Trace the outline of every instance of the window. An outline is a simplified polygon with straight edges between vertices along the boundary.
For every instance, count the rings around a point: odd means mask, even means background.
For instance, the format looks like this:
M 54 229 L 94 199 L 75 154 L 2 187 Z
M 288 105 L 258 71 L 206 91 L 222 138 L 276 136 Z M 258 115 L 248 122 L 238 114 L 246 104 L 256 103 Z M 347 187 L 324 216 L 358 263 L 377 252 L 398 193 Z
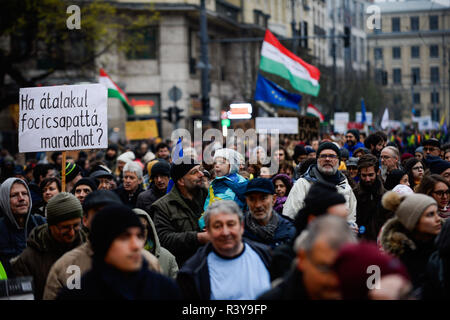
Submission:
M 411 58 L 420 58 L 420 47 L 418 46 L 412 46 L 411 49 Z
M 383 59 L 383 48 L 374 48 L 374 54 L 375 60 L 379 60 Z
M 254 23 L 264 28 L 267 28 L 268 21 L 269 15 L 265 15 L 262 11 L 258 10 L 254 10 Z
M 416 104 L 420 104 L 421 102 L 421 100 L 420 93 L 414 93 L 413 96 L 413 103 Z
M 126 58 L 129 60 L 137 60 L 152 59 L 156 59 L 157 45 L 157 27 L 149 27 L 138 30 L 128 31 L 128 37 L 133 37 L 132 44 L 126 53 Z
M 438 22 L 438 16 L 434 15 L 435 16 L 429 16 L 429 29 L 432 30 L 437 30 L 439 29 Z
M 400 18 L 398 17 L 393 17 L 392 20 L 392 32 L 398 32 L 402 31 L 400 29 Z
M 430 97 L 431 103 L 435 104 L 434 103 L 438 104 L 439 102 L 439 92 L 431 92 Z
M 393 69 L 393 83 L 396 84 L 401 84 L 401 77 L 402 77 L 401 73 L 401 69 Z
M 430 82 L 433 83 L 439 83 L 439 67 L 431 67 L 430 70 Z
M 412 68 L 411 70 L 412 80 L 412 84 L 419 84 L 420 82 L 420 68 Z
M 391 49 L 393 49 L 392 53 L 393 59 L 401 59 L 401 48 L 399 47 L 394 47 Z
M 220 0 L 216 0 L 216 11 L 221 15 L 233 20 L 237 22 L 238 21 L 238 17 L 240 10 L 239 8 L 226 2 L 227 1 Z
M 438 58 L 439 56 L 439 46 L 437 45 L 431 45 L 430 48 L 430 58 Z
M 419 17 L 411 17 L 410 20 L 410 30 L 413 31 L 418 31 L 419 29 Z

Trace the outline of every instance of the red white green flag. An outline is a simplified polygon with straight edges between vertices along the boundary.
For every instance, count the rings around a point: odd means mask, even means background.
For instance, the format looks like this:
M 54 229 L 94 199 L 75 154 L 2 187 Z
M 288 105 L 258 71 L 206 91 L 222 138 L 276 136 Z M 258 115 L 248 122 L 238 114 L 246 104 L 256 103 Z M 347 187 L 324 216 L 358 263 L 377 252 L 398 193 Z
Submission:
M 127 114 L 132 115 L 134 114 L 134 108 L 133 108 L 131 103 L 124 91 L 117 86 L 117 85 L 103 69 L 100 69 L 100 73 L 99 82 L 108 88 L 108 97 L 112 98 L 116 98 L 120 100 L 125 109 L 127 113 Z
M 319 121 L 322 122 L 324 121 L 324 117 L 322 113 L 313 105 L 312 104 L 308 104 L 306 112 L 306 114 L 312 116 L 317 117 L 321 120 Z
M 271 32 L 267 28 L 261 52 L 260 70 L 277 75 L 289 81 L 293 88 L 299 91 L 316 97 L 319 93 L 320 87 L 319 82 L 320 76 L 320 72 L 318 68 L 307 63 L 284 47 Z

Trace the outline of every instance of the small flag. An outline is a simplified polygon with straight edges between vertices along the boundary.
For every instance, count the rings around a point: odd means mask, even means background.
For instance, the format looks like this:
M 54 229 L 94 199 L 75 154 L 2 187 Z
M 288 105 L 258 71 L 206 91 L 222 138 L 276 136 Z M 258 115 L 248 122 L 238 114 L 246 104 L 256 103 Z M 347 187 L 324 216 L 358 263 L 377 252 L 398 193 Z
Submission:
M 179 137 L 179 138 L 174 149 L 172 153 L 172 166 L 179 159 L 183 158 L 182 138 L 183 137 Z M 172 179 L 170 179 L 168 185 L 166 193 L 169 193 L 172 189 L 175 183 L 174 182 Z
M 365 124 L 367 120 L 366 117 L 366 110 L 364 100 L 365 99 L 361 98 L 361 123 Z
M 324 121 L 324 117 L 322 113 L 313 105 L 312 104 L 308 104 L 306 111 L 306 114 L 312 116 L 317 117 L 321 120 L 319 121 L 322 122 Z
M 112 98 L 116 98 L 120 100 L 128 115 L 132 115 L 135 113 L 131 103 L 124 91 L 117 86 L 117 85 L 103 69 L 100 69 L 100 73 L 99 82 L 108 88 L 108 97 Z
M 385 109 L 381 122 L 381 127 L 382 129 L 386 129 L 389 125 L 389 117 L 388 108 L 385 108 Z
M 291 93 L 286 90 L 275 83 L 267 79 L 259 74 L 258 76 L 254 98 L 255 101 L 264 101 L 276 105 L 290 108 L 300 110 L 298 105 L 302 98 L 301 95 Z

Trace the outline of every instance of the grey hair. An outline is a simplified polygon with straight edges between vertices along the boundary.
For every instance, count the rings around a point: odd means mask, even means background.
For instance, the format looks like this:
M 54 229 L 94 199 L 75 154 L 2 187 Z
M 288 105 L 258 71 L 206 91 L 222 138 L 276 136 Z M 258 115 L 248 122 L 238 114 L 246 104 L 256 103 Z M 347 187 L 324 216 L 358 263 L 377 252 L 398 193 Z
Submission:
M 309 253 L 318 239 L 323 237 L 333 251 L 341 248 L 344 244 L 356 242 L 356 238 L 353 232 L 350 228 L 347 221 L 344 218 L 331 215 L 324 215 L 313 220 L 308 227 L 306 231 L 307 232 L 306 237 L 303 233 L 295 239 L 294 250 L 297 252 L 302 249 Z
M 399 151 L 396 147 L 390 146 L 385 147 L 383 150 L 386 149 L 390 150 L 395 156 L 396 158 L 400 160 L 400 155 Z
M 143 171 L 141 167 L 138 163 L 134 162 L 129 162 L 124 166 L 123 171 L 124 173 L 128 171 L 128 172 L 132 172 L 136 174 L 138 179 L 141 179 L 143 175 Z
M 235 214 L 238 216 L 240 224 L 243 220 L 243 214 L 241 210 L 237 204 L 234 201 L 230 200 L 220 200 L 211 204 L 207 209 L 204 215 L 204 219 L 206 228 L 208 228 L 211 217 L 213 215 L 221 213 Z

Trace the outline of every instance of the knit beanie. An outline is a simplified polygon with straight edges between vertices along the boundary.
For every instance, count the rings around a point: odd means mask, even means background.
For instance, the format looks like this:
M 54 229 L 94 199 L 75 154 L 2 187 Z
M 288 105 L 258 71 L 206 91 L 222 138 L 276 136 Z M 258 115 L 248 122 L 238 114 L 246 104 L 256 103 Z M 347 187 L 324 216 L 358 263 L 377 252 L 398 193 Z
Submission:
M 227 148 L 223 148 L 215 151 L 213 159 L 215 161 L 217 157 L 221 157 L 225 159 L 229 162 L 230 165 L 230 169 L 229 174 L 236 173 L 239 171 L 239 167 L 241 160 L 240 154 L 236 151 L 232 149 Z
M 65 192 L 61 192 L 56 195 L 50 199 L 47 205 L 47 221 L 48 225 L 54 225 L 60 222 L 82 217 L 83 212 L 81 203 L 73 194 Z
M 341 194 L 337 192 L 336 186 L 326 182 L 318 181 L 313 184 L 309 190 L 304 200 L 305 206 L 304 206 L 306 213 L 316 215 L 320 215 L 326 212 L 329 207 L 339 204 L 343 204 L 346 203 L 345 197 Z
M 199 165 L 199 163 L 194 159 L 190 157 L 185 156 L 175 163 L 174 161 L 171 166 L 170 175 L 173 181 L 175 182 L 177 181 L 188 173 L 194 167 Z
M 396 217 L 405 228 L 410 231 L 413 231 L 421 217 L 423 213 L 429 206 L 433 205 L 437 205 L 436 201 L 432 197 L 422 194 L 417 193 L 404 195 L 401 195 L 395 192 L 390 191 L 384 194 L 382 198 L 382 203 L 383 207 L 390 211 L 395 212 Z
M 93 179 L 85 177 L 85 178 L 80 179 L 73 187 L 72 190 L 72 194 L 75 194 L 75 191 L 78 186 L 82 185 L 86 185 L 90 187 L 91 189 L 91 191 L 93 191 L 97 190 L 97 185 L 95 181 Z
M 386 180 L 384 184 L 384 186 L 386 189 L 387 190 L 392 190 L 395 186 L 399 184 L 401 179 L 406 173 L 404 170 L 400 169 L 394 169 L 387 175 Z
M 81 171 L 81 168 L 77 165 L 74 163 L 66 162 L 65 175 L 66 183 L 67 183 L 71 182 Z M 62 176 L 62 170 L 60 173 L 60 176 Z
M 307 155 L 307 154 L 306 150 L 304 146 L 300 144 L 299 144 L 294 147 L 294 152 L 293 157 L 294 161 L 298 164 L 298 162 L 297 158 L 302 155 Z
M 449 168 L 450 168 L 450 162 L 444 160 L 438 159 L 436 160 L 428 161 L 429 168 L 431 173 L 434 174 L 440 174 Z
M 130 227 L 139 227 L 143 232 L 144 230 L 143 226 L 138 217 L 130 208 L 122 204 L 111 204 L 103 208 L 94 216 L 91 227 L 91 231 L 89 237 L 94 253 L 93 259 L 96 261 L 103 261 L 113 241 Z
M 324 150 L 329 149 L 335 151 L 339 159 L 339 161 L 341 160 L 341 156 L 339 147 L 334 143 L 332 142 L 324 142 L 320 144 L 317 151 L 316 158 L 319 158 L 320 153 Z
M 341 158 L 345 158 L 348 159 L 350 158 L 350 154 L 348 150 L 345 148 L 340 148 L 340 152 L 339 154 Z
M 133 152 L 132 151 L 128 151 L 126 152 L 121 154 L 117 159 L 117 161 L 121 161 L 126 163 L 131 162 L 134 160 L 135 160 L 135 156 Z
M 359 131 L 356 129 L 350 129 L 352 130 L 348 130 L 347 133 L 347 134 L 350 133 L 354 136 L 355 136 L 357 142 L 359 142 L 360 136 Z
M 155 176 L 160 175 L 170 177 L 170 164 L 166 161 L 162 159 L 159 159 L 158 162 L 153 165 L 152 165 L 150 173 L 149 171 L 150 177 L 150 179 L 154 179 Z
M 83 210 L 85 213 L 90 209 L 95 208 L 100 206 L 104 206 L 116 203 L 117 204 L 123 204 L 122 200 L 119 197 L 116 193 L 110 190 L 97 190 L 88 194 L 85 199 L 82 206 L 83 206 Z
M 409 280 L 409 276 L 406 268 L 399 259 L 382 252 L 378 248 L 374 243 L 366 242 L 348 244 L 341 248 L 333 266 L 333 269 L 336 273 L 339 280 L 343 300 L 367 300 L 369 289 L 367 285 L 367 281 L 370 274 L 367 273 L 368 267 L 373 266 L 377 266 L 381 272 L 380 277 L 391 274 L 397 274 L 403 277 L 404 279 Z

